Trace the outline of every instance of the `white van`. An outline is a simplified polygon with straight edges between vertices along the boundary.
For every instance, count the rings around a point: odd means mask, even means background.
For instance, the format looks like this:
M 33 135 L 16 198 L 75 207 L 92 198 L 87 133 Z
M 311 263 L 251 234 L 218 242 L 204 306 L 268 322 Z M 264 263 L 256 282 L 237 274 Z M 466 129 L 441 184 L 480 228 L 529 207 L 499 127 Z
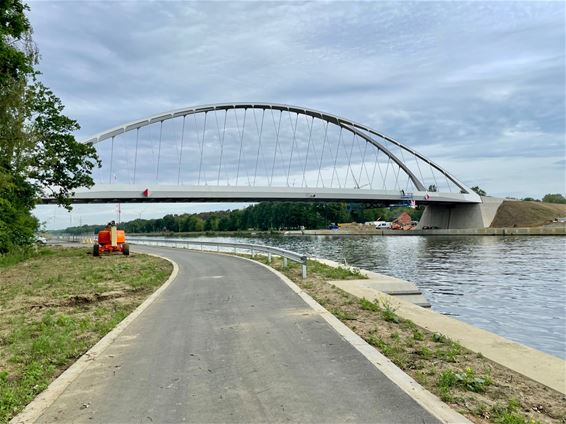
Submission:
M 391 224 L 390 222 L 382 221 L 377 221 L 375 227 L 377 229 L 389 229 L 391 228 Z

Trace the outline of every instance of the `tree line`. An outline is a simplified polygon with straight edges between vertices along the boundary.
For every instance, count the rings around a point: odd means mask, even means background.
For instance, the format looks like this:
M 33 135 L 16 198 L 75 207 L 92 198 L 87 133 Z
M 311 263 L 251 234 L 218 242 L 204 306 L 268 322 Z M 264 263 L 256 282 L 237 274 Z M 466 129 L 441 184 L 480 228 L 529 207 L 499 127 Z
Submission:
M 4 254 L 31 246 L 40 222 L 30 213 L 41 196 L 47 194 L 56 199 L 57 203 L 70 209 L 70 197 L 76 188 L 92 186 L 91 170 L 100 164 L 93 146 L 77 142 L 72 134 L 79 129 L 78 123 L 62 113 L 64 107 L 58 97 L 41 82 L 39 73 L 36 68 L 40 56 L 32 40 L 32 28 L 26 14 L 30 8 L 20 0 L 1 0 L 0 5 L 0 254 Z
M 419 220 L 423 212 L 423 208 L 412 209 L 408 207 L 392 208 L 363 204 L 348 204 L 340 202 L 325 203 L 305 202 L 264 202 L 241 209 L 198 213 L 199 214 L 169 214 L 157 219 L 137 219 L 119 224 L 119 228 L 129 233 L 184 232 L 212 232 L 258 230 L 260 231 L 298 229 L 302 227 L 306 229 L 316 229 L 327 228 L 330 223 L 363 222 L 380 220 L 391 221 L 404 212 L 408 212 L 414 220 Z M 61 232 L 72 234 L 79 234 L 96 233 L 102 229 L 105 224 L 70 227 Z

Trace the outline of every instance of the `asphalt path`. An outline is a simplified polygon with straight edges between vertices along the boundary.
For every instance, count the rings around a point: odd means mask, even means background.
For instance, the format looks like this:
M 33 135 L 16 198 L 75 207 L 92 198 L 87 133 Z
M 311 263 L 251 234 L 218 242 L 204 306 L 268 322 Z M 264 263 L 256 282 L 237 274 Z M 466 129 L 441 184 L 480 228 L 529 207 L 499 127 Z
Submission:
M 404 423 L 438 422 L 431 415 L 388 379 L 273 273 L 261 266 L 241 258 L 173 249 L 137 247 L 138 251 L 154 252 L 172 259 L 179 264 L 179 274 L 169 287 L 86 369 L 40 417 L 39 422 L 139 423 L 150 422 L 353 422 Z

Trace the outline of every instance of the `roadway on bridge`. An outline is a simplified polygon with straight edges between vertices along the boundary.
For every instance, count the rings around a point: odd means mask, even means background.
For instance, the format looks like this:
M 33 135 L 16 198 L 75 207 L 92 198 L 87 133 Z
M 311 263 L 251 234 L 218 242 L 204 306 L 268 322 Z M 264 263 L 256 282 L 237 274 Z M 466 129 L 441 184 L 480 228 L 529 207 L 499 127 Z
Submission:
M 171 249 L 138 247 L 140 251 L 159 253 L 176 261 L 180 267 L 178 276 L 162 295 L 135 320 L 98 359 L 91 364 L 40 417 L 39 422 L 283 422 L 380 422 L 385 423 L 438 422 L 378 370 L 273 273 L 257 264 L 235 257 Z

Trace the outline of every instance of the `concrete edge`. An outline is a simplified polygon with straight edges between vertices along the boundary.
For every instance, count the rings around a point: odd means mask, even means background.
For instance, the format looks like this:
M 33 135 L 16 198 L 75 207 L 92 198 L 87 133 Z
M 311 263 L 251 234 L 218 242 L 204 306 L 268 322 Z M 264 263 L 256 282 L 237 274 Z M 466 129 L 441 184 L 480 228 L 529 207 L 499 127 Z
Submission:
M 467 418 L 451 408 L 405 373 L 386 357 L 350 329 L 286 276 L 273 268 L 260 262 L 240 256 L 235 256 L 262 266 L 276 275 L 297 294 L 349 343 L 390 380 L 405 392 L 421 406 L 443 423 L 472 423 Z
M 109 332 L 50 384 L 46 389 L 42 392 L 33 400 L 17 415 L 10 420 L 10 424 L 19 424 L 35 422 L 45 411 L 85 369 L 103 353 L 120 335 L 146 308 L 151 305 L 176 278 L 179 270 L 178 264 L 170 259 L 159 255 L 147 253 L 142 253 L 166 260 L 173 265 L 173 271 L 167 280 L 154 292 L 131 313 L 118 324 L 114 329 Z
M 459 343 L 467 349 L 473 352 L 480 353 L 486 358 L 523 376 L 563 394 L 566 394 L 566 361 L 559 358 L 462 321 L 443 315 L 433 310 L 419 307 L 398 297 L 392 297 L 375 289 L 367 289 L 357 290 L 344 284 L 336 284 L 340 289 L 344 290 L 357 297 L 376 298 L 386 299 L 396 306 L 398 315 L 413 322 L 417 325 L 430 331 L 440 333 Z M 320 258 L 310 258 L 332 267 L 340 267 L 358 271 L 369 278 L 376 273 L 350 266 L 344 265 L 334 261 Z

